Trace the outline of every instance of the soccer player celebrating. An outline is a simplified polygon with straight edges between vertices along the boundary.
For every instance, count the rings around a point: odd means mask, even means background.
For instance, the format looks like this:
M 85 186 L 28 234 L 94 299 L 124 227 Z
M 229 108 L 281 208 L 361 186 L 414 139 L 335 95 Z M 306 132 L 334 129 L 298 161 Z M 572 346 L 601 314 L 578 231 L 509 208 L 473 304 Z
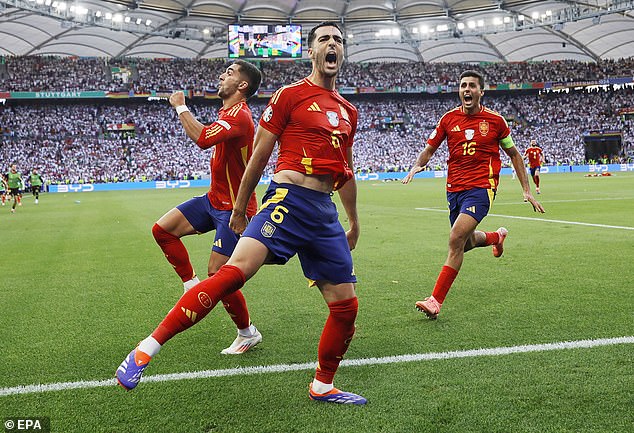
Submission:
M 543 163 L 543 152 L 541 148 L 537 145 L 536 140 L 530 140 L 530 146 L 526 149 L 524 153 L 524 157 L 528 159 L 529 166 L 531 175 L 534 183 L 536 187 L 536 193 L 540 195 L 540 168 Z
M 401 183 L 407 184 L 423 169 L 439 146 L 446 138 L 449 149 L 447 191 L 451 227 L 448 256 L 437 280 L 431 296 L 416 303 L 416 307 L 432 319 L 436 319 L 447 294 L 462 265 L 465 252 L 477 247 L 493 246 L 493 256 L 500 257 L 503 252 L 503 243 L 508 232 L 503 226 L 492 232 L 476 231 L 477 226 L 488 213 L 497 190 L 501 165 L 499 147 L 503 149 L 510 158 L 523 190 L 524 199 L 532 204 L 534 210 L 543 214 L 544 208 L 531 194 L 521 154 L 514 145 L 507 122 L 500 114 L 481 105 L 481 99 L 484 94 L 484 79 L 477 71 L 467 70 L 460 75 L 459 95 L 462 105 L 445 113 L 428 139 L 426 147 L 419 155 L 415 164 Z
M 154 238 L 183 282 L 185 292 L 200 282 L 190 262 L 188 253 L 180 238 L 184 236 L 205 233 L 215 229 L 216 233 L 208 265 L 208 276 L 212 276 L 227 262 L 240 237 L 229 228 L 229 221 L 238 189 L 248 161 L 253 152 L 254 125 L 251 112 L 246 102 L 257 90 L 261 81 L 261 73 L 255 66 L 242 60 L 237 60 L 219 77 L 218 94 L 223 103 L 218 120 L 207 126 L 196 120 L 186 106 L 183 92 L 175 92 L 169 97 L 170 104 L 175 108 L 188 136 L 203 150 L 215 146 L 215 151 L 211 160 L 211 181 L 209 191 L 205 194 L 185 202 L 170 210 L 157 221 L 152 228 Z M 245 299 L 241 291 L 238 290 L 225 296 L 221 301 L 238 329 L 238 335 L 232 344 L 220 352 L 224 354 L 242 354 L 262 341 L 261 333 L 251 323 Z M 246 213 L 250 217 L 256 214 L 257 208 L 255 192 L 249 196 Z
M 17 170 L 16 164 L 12 164 L 9 171 L 6 176 L 9 193 L 13 199 L 13 204 L 11 210 L 12 213 L 15 213 L 16 204 L 21 206 L 21 197 L 20 189 L 23 185 L 23 181 L 21 175 Z
M 39 204 L 39 193 L 43 184 L 42 176 L 38 173 L 36 168 L 32 168 L 32 172 L 29 176 L 29 181 L 31 189 L 32 195 L 35 199 L 35 204 Z
M 333 378 L 354 334 L 358 305 L 355 289 L 356 280 L 350 250 L 356 246 L 360 231 L 356 205 L 356 185 L 353 174 L 352 147 L 357 124 L 357 109 L 335 91 L 335 82 L 344 57 L 342 32 L 334 21 L 316 25 L 308 35 L 308 54 L 312 62 L 312 72 L 308 77 L 275 91 L 262 116 L 256 136 L 254 153 L 246 168 L 232 212 L 230 227 L 242 235 L 229 261 L 215 274 L 186 292 L 151 335 L 129 354 L 117 371 L 119 383 L 130 390 L 136 386 L 150 360 L 169 339 L 200 321 L 226 295 L 236 291 L 266 263 L 284 264 L 297 252 L 305 276 L 318 287 L 330 311 L 318 347 L 318 365 L 314 379 L 309 387 L 309 397 L 314 400 L 337 403 L 366 404 L 366 399 L 356 394 L 339 390 L 333 386 Z M 277 141 L 279 145 L 279 156 L 273 178 L 259 211 L 247 225 L 247 205 Z M 336 207 L 330 196 L 337 189 L 351 227 L 346 233 L 339 222 Z

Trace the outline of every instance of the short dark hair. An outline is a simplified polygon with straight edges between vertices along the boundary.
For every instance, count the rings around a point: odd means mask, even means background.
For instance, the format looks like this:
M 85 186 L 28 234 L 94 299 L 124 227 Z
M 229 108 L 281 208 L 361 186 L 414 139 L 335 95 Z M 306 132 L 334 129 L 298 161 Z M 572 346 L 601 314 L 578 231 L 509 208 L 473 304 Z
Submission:
M 332 21 L 326 21 L 318 24 L 310 30 L 307 40 L 307 44 L 308 48 L 310 48 L 315 38 L 315 33 L 318 28 L 325 27 L 334 27 L 338 29 L 342 34 L 343 36 L 343 32 L 342 30 L 336 22 Z
M 243 60 L 237 60 L 232 62 L 240 67 L 239 72 L 242 75 L 246 76 L 246 80 L 248 83 L 248 87 L 245 95 L 247 99 L 254 95 L 257 91 L 261 83 L 262 79 L 262 74 L 260 70 L 253 64 Z
M 473 77 L 478 79 L 479 83 L 481 89 L 484 89 L 485 84 L 484 80 L 483 75 L 478 72 L 474 70 L 465 70 L 460 76 L 460 82 L 463 78 L 468 77 Z

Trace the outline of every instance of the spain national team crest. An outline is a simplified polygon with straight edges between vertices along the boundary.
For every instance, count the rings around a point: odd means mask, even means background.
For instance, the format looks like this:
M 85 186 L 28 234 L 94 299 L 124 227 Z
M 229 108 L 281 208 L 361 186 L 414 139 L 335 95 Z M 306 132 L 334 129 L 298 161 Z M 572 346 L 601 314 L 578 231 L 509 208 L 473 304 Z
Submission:
M 466 140 L 472 140 L 474 136 L 475 131 L 472 129 L 467 129 L 464 131 Z
M 200 292 L 198 295 L 198 299 L 200 303 L 204 308 L 209 309 L 213 307 L 211 299 L 208 294 L 204 292 Z
M 268 122 L 271 120 L 273 113 L 272 107 L 270 106 L 268 106 L 265 110 L 262 115 L 262 119 L 266 122 Z
M 339 125 L 339 117 L 337 113 L 333 111 L 327 111 L 326 113 L 329 123 L 334 127 L 340 126 Z
M 486 136 L 488 134 L 489 130 L 489 125 L 487 121 L 481 121 L 479 124 L 479 130 L 482 136 Z
M 266 220 L 261 229 L 261 234 L 266 238 L 271 238 L 276 230 L 276 226 L 267 221 Z

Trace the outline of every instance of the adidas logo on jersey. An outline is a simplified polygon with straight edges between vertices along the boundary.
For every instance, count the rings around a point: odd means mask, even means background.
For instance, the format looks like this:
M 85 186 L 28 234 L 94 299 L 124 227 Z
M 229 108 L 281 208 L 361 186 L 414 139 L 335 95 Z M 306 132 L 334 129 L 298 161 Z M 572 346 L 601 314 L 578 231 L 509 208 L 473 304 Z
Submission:
M 457 125 L 450 131 L 455 132 L 460 132 L 461 130 L 459 126 Z
M 319 106 L 316 102 L 313 102 L 307 110 L 310 111 L 322 112 Z

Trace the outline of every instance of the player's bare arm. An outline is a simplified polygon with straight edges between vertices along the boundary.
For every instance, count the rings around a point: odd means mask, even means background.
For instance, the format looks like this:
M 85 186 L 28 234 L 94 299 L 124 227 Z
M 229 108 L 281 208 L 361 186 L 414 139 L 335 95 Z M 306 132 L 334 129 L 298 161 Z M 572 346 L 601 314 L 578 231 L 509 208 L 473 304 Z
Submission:
M 407 175 L 402 179 L 402 183 L 406 184 L 410 183 L 414 176 L 418 173 L 422 171 L 429 161 L 435 152 L 436 148 L 428 144 L 424 149 L 419 155 L 417 159 L 415 164 Z
M 254 152 L 246 167 L 245 172 L 242 178 L 230 220 L 229 225 L 232 230 L 238 234 L 242 234 L 246 228 L 247 224 L 246 209 L 250 197 L 258 183 L 267 164 L 278 136 L 259 126 L 254 142 Z
M 346 233 L 346 235 L 350 249 L 351 251 L 356 247 L 360 234 L 360 228 L 357 210 L 357 187 L 355 178 L 354 176 L 344 184 L 338 191 L 340 198 L 348 219 L 349 225 L 349 229 Z M 352 149 L 350 146 L 347 150 L 347 157 L 349 166 L 354 172 L 353 163 Z
M 545 213 L 543 206 L 534 198 L 531 192 L 526 172 L 524 168 L 524 161 L 521 155 L 515 146 L 503 149 L 510 158 L 518 179 L 522 187 L 524 200 L 530 202 L 535 212 Z
M 204 127 L 204 125 L 194 118 L 194 117 L 188 109 L 179 113 L 178 116 L 189 138 L 196 142 L 197 142 L 200 137 Z M 185 102 L 185 97 L 183 91 L 177 91 L 171 94 L 168 102 L 178 111 L 183 109 L 178 107 L 186 107 Z

